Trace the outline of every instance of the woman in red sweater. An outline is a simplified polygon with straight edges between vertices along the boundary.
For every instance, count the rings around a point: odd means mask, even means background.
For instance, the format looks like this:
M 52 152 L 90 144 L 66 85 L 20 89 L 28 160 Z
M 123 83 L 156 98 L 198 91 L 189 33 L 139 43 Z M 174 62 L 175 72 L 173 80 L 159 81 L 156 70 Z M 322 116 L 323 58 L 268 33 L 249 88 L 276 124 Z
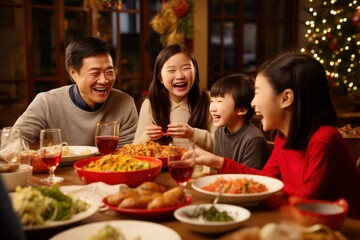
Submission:
M 331 100 L 329 88 L 324 68 L 318 61 L 307 55 L 299 53 L 285 53 L 272 60 L 265 63 L 260 69 L 255 81 L 255 96 L 252 102 L 256 114 L 262 117 L 261 122 L 264 131 L 277 129 L 278 133 L 275 139 L 273 152 L 267 163 L 262 170 L 253 169 L 229 159 L 214 155 L 201 149 L 196 149 L 197 157 L 196 162 L 218 169 L 219 173 L 237 173 L 265 175 L 281 179 L 284 184 L 283 193 L 289 196 L 297 196 L 312 199 L 336 200 L 343 197 L 349 202 L 349 217 L 360 219 L 360 173 L 344 140 L 335 126 L 337 117 Z M 188 156 L 184 154 L 184 159 Z

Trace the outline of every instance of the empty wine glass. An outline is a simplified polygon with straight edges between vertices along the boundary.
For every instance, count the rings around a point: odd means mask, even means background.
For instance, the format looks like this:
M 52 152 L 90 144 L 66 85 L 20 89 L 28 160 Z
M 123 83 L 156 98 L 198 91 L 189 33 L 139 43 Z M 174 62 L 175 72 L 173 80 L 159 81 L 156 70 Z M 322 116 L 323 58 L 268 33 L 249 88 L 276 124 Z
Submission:
M 119 123 L 116 121 L 112 121 L 110 122 L 99 122 L 96 124 L 95 137 L 96 146 L 97 146 L 99 152 L 103 155 L 109 154 L 113 154 L 115 151 L 118 145 L 120 128 Z
M 178 155 L 176 154 L 173 144 L 169 143 L 168 154 L 168 169 L 171 176 L 184 191 L 185 191 L 187 184 L 190 180 L 192 176 L 194 169 L 195 163 L 195 159 L 190 157 L 186 160 L 182 160 L 173 156 Z M 193 147 L 188 150 L 190 151 L 194 151 L 194 145 Z M 195 153 L 191 156 L 195 157 Z
M 43 162 L 49 169 L 49 177 L 41 179 L 41 182 L 48 183 L 55 183 L 62 182 L 65 178 L 55 176 L 55 171 L 60 162 L 62 151 L 62 146 L 67 143 L 62 142 L 61 130 L 53 128 L 54 129 L 45 129 L 41 130 L 40 135 L 40 156 Z

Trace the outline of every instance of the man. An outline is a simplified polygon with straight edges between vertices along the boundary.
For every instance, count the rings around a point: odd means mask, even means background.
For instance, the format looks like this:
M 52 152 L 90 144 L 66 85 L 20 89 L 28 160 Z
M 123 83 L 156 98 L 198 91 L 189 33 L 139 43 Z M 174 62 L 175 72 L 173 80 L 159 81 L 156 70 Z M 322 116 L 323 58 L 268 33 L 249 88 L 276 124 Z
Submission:
M 120 137 L 118 147 L 128 143 L 132 143 L 136 129 L 138 118 L 137 110 L 133 98 L 124 92 L 112 88 L 116 79 L 115 70 L 117 59 L 116 49 L 108 43 L 97 38 L 88 37 L 71 43 L 66 47 L 65 63 L 68 73 L 74 84 L 65 86 L 51 90 L 47 92 L 39 93 L 30 104 L 24 113 L 15 122 L 14 127 L 20 128 L 23 136 L 25 140 L 32 144 L 36 143 L 41 129 L 50 128 L 60 128 L 62 132 L 62 139 L 71 145 L 95 146 L 95 131 L 96 123 L 100 121 L 118 121 L 120 124 Z

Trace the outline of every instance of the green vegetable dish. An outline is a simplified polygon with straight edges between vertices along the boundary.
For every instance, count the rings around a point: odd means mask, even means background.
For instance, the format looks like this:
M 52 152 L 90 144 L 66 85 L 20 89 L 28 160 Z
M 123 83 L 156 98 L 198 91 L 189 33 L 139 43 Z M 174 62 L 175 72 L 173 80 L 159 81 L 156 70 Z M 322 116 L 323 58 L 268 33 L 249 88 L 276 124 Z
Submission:
M 233 217 L 229 215 L 227 211 L 219 211 L 216 207 L 212 206 L 211 207 L 207 209 L 204 207 L 197 207 L 193 213 L 184 213 L 186 217 L 193 219 L 197 219 L 201 218 L 205 220 L 205 221 L 214 222 L 223 222 L 234 221 L 234 219 Z
M 44 225 L 48 221 L 53 221 L 66 220 L 70 219 L 73 215 L 87 210 L 90 205 L 86 202 L 62 193 L 57 185 L 53 185 L 49 187 L 17 187 L 12 199 L 13 206 L 20 219 L 21 223 L 25 226 L 31 226 Z

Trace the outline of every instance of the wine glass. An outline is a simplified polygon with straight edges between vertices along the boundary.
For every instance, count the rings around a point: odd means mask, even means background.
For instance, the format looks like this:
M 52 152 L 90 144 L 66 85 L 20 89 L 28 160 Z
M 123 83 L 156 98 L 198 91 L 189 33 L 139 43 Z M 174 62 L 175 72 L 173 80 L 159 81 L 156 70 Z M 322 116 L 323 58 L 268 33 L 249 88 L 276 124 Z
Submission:
M 192 144 L 192 147 L 188 150 L 194 152 L 193 157 L 191 157 L 185 160 L 182 160 L 173 156 L 177 155 L 176 154 L 173 144 L 169 143 L 168 154 L 168 169 L 171 176 L 180 187 L 185 191 L 187 184 L 190 180 L 194 171 L 195 163 L 195 156 L 194 147 Z
M 62 146 L 66 143 L 62 142 L 61 130 L 53 128 L 51 129 L 44 129 L 40 131 L 40 156 L 43 162 L 49 169 L 49 177 L 41 179 L 41 182 L 48 183 L 56 183 L 61 182 L 65 179 L 55 176 L 55 171 L 60 162 L 62 151 Z
M 99 122 L 96 124 L 95 139 L 96 145 L 98 149 L 99 152 L 103 155 L 109 154 L 113 154 L 115 151 L 118 145 L 120 128 L 119 123 L 116 121 L 112 121 L 110 122 Z

